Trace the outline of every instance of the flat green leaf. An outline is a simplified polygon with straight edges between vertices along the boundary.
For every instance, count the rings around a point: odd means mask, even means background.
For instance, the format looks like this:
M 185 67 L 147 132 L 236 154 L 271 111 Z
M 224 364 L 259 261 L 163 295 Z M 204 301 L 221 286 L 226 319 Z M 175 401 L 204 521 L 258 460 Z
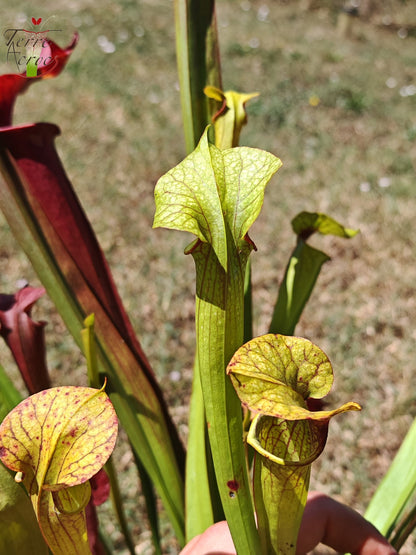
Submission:
M 194 366 L 193 384 L 189 412 L 189 429 L 187 455 L 185 490 L 187 512 L 186 513 L 186 541 L 188 542 L 197 535 L 202 533 L 215 522 L 210 487 L 210 478 L 208 466 L 209 447 L 205 414 L 204 399 L 202 391 L 198 362 L 196 358 Z
M 346 410 L 359 410 L 359 404 L 349 403 L 330 411 L 309 411 L 306 407 L 306 398 L 322 398 L 330 391 L 333 381 L 333 370 L 329 359 L 321 349 L 308 340 L 296 337 L 268 334 L 256 338 L 243 345 L 235 354 L 228 365 L 227 371 L 242 403 L 251 410 L 263 414 L 292 420 L 301 419 L 327 420 L 333 415 Z
M 292 226 L 295 233 L 299 236 L 306 238 L 313 233 L 318 232 L 325 235 L 332 235 L 347 238 L 355 236 L 359 231 L 346 228 L 330 217 L 322 213 L 318 213 L 300 212 L 292 221 Z
M 206 126 L 210 121 L 217 108 L 216 103 L 207 99 L 204 95 L 203 90 L 206 85 L 221 87 L 221 72 L 214 0 L 175 0 L 175 19 L 176 53 L 182 110 L 182 114 L 187 152 L 191 152 L 196 146 Z

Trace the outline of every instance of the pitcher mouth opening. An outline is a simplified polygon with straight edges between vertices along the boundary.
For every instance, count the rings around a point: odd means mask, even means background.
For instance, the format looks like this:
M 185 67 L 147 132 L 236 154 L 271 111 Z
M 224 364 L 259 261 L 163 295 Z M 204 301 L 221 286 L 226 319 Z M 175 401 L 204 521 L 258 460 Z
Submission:
M 287 466 L 307 466 L 317 459 L 325 447 L 328 431 L 328 421 L 315 421 L 310 419 L 289 421 L 284 419 L 258 414 L 253 421 L 246 441 L 262 456 L 280 465 Z

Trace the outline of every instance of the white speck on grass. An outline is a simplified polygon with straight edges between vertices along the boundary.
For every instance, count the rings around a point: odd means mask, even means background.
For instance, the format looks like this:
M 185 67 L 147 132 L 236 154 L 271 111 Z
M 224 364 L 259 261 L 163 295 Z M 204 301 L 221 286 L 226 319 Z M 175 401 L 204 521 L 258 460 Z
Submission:
M 246 12 L 250 11 L 251 7 L 251 3 L 247 0 L 245 0 L 240 3 L 240 5 L 241 9 Z
M 171 382 L 175 382 L 175 383 L 180 381 L 181 377 L 181 373 L 178 371 L 172 371 L 171 373 L 170 371 L 169 377 L 171 381 Z
M 22 13 L 18 13 L 16 19 L 18 24 L 24 24 L 27 20 L 27 15 L 25 13 L 21 12 Z
M 259 47 L 260 43 L 259 39 L 255 37 L 254 37 L 250 39 L 248 44 L 251 48 L 255 49 Z
M 385 83 L 388 88 L 392 89 L 396 87 L 397 85 L 397 80 L 393 77 L 389 77 L 386 81 Z
M 362 182 L 359 186 L 360 191 L 365 193 L 370 191 L 371 190 L 371 186 L 369 182 Z
M 416 94 L 416 86 L 414 85 L 407 85 L 409 86 L 405 86 L 401 87 L 399 92 L 400 94 L 400 96 L 405 97 L 412 96 Z
M 104 35 L 100 35 L 97 39 L 97 43 L 101 50 L 106 53 L 114 53 L 116 49 L 115 45 L 105 36 Z
M 378 184 L 380 188 L 386 188 L 390 186 L 391 184 L 391 178 L 384 176 L 379 179 Z
M 263 22 L 267 21 L 270 11 L 269 7 L 266 5 L 261 5 L 258 10 L 257 15 L 257 19 L 262 22 Z

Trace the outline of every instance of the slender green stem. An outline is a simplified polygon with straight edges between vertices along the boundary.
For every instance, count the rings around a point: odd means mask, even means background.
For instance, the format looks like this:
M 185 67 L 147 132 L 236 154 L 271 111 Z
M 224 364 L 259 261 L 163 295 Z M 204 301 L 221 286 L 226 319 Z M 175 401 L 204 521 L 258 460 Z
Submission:
M 81 332 L 82 340 L 87 364 L 88 382 L 90 387 L 99 389 L 103 386 L 99 382 L 99 371 L 96 348 L 94 329 L 94 313 L 85 318 L 84 323 L 85 328 Z
M 114 465 L 113 459 L 110 457 L 105 466 L 105 470 L 109 478 L 111 486 L 110 494 L 113 507 L 116 514 L 119 525 L 122 532 L 128 549 L 131 555 L 135 555 L 135 546 L 128 527 L 123 506 L 123 502 L 116 471 Z
M 175 21 L 178 74 L 179 78 L 186 147 L 188 154 L 195 148 L 206 126 L 210 123 L 213 112 L 213 103 L 207 99 L 203 92 L 205 85 L 213 85 L 221 88 L 221 76 L 215 14 L 215 0 L 175 0 Z
M 135 555 L 135 547 L 127 523 L 125 516 L 122 497 L 117 477 L 114 466 L 113 458 L 111 456 L 105 465 L 105 470 L 108 476 L 110 483 L 110 494 L 113 507 L 117 517 L 118 522 L 126 543 L 131 555 Z M 100 388 L 99 377 L 99 371 L 96 348 L 94 329 L 94 315 L 90 314 L 84 321 L 85 328 L 81 332 L 82 338 L 87 364 L 88 380 L 90 387 L 96 388 Z
M 246 268 L 245 272 L 244 293 L 244 343 L 252 339 L 253 335 L 253 325 L 252 302 L 252 293 L 251 270 L 251 262 L 249 258 Z
M 201 386 L 198 362 L 195 358 L 192 393 L 190 407 L 188 447 L 186 466 L 186 474 L 185 503 L 187 508 L 186 515 L 186 538 L 188 542 L 215 522 L 210 498 L 209 478 L 206 458 L 207 454 L 206 445 L 206 425 L 204 404 Z
M 112 555 L 112 549 L 109 543 L 109 541 L 106 535 L 102 532 L 101 528 L 99 528 L 98 535 L 99 538 L 101 543 L 101 547 L 103 548 L 105 555 Z M 52 552 L 48 552 L 52 555 L 53 555 Z

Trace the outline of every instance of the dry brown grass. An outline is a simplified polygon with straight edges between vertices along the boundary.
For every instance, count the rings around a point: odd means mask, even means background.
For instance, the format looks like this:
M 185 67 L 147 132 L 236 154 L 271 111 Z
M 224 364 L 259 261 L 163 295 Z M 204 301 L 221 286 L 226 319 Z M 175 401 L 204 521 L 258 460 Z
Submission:
M 323 270 L 316 289 L 296 331 L 324 348 L 334 365 L 336 378 L 331 405 L 352 399 L 362 404 L 363 412 L 339 417 L 331 427 L 327 448 L 313 469 L 312 485 L 363 511 L 390 463 L 416 413 L 415 397 L 416 233 L 415 225 L 416 95 L 402 97 L 403 87 L 416 86 L 415 34 L 400 39 L 397 31 L 378 24 L 389 14 L 398 24 L 416 22 L 414 2 L 387 1 L 366 21 L 355 20 L 350 36 L 340 36 L 332 3 L 296 2 L 222 0 L 217 3 L 225 88 L 262 92 L 260 99 L 249 106 L 249 124 L 241 139 L 246 144 L 271 150 L 285 163 L 267 190 L 265 207 L 251 234 L 259 249 L 253 257 L 254 298 L 257 335 L 267 330 L 279 283 L 294 240 L 289 221 L 300 210 L 323 211 L 362 233 L 351 241 L 318 237 L 314 242 L 333 257 Z M 102 244 L 139 337 L 160 378 L 175 417 L 185 438 L 194 344 L 193 263 L 181 253 L 191 238 L 173 232 L 151 231 L 155 180 L 184 156 L 175 69 L 172 4 L 167 0 L 94 4 L 82 0 L 51 7 L 80 30 L 81 42 L 65 73 L 56 80 L 35 85 L 17 104 L 17 121 L 54 120 L 64 131 L 57 144 L 70 176 Z M 37 317 L 48 320 L 49 363 L 54 383 L 85 383 L 84 363 L 50 303 L 44 299 L 36 310 Z M 38 283 L 2 219 L 0 223 L 0 283 L 3 291 L 11 292 L 19 278 Z M 129 513 L 140 553 L 149 553 L 146 523 L 137 517 L 138 490 L 129 453 L 122 442 L 118 448 Z M 104 54 L 96 44 L 99 35 L 105 35 L 117 45 L 114 54 Z M 24 1 L 3 11 L 12 19 L 18 10 L 32 15 Z M 0 361 L 19 379 L 3 347 Z M 401 553 L 413 555 L 416 549 L 410 541 Z M 115 552 L 125 553 L 114 530 Z M 175 553 L 175 543 L 169 538 L 165 551 Z M 320 99 L 316 108 L 308 102 L 313 95 Z

